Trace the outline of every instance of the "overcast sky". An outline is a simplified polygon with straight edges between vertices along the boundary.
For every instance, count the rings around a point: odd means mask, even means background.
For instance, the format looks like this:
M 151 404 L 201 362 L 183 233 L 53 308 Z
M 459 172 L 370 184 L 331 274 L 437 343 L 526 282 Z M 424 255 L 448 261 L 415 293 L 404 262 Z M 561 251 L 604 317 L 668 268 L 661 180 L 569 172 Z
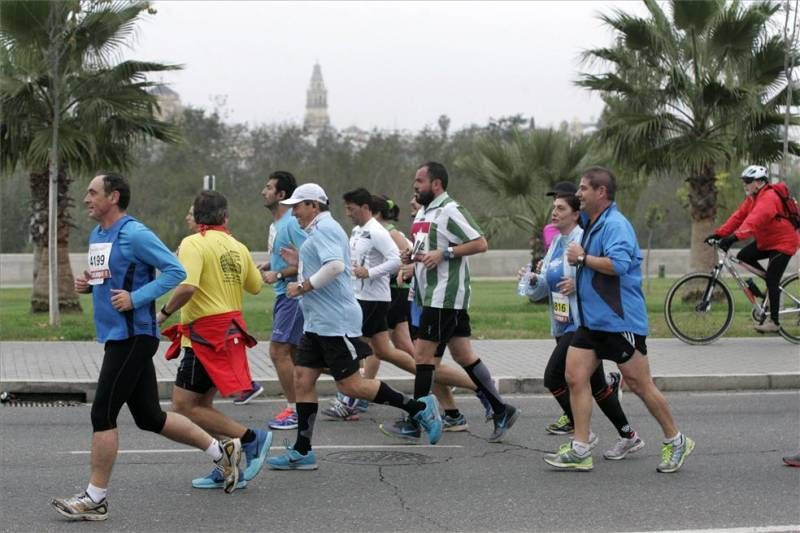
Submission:
M 158 13 L 142 22 L 131 54 L 134 58 L 184 64 L 184 70 L 163 77 L 186 103 L 212 109 L 211 96 L 226 95 L 230 121 L 255 123 L 302 122 L 306 92 L 314 63 L 319 60 L 328 92 L 329 112 L 333 126 L 417 130 L 435 124 L 439 115 L 448 114 L 455 129 L 472 123 L 485 124 L 489 118 L 516 114 L 533 115 L 540 126 L 574 120 L 588 121 L 601 112 L 601 100 L 572 85 L 580 69 L 580 51 L 609 44 L 612 34 L 602 26 L 596 15 L 616 8 L 643 13 L 641 2 L 560 1 L 506 2 L 257 2 L 210 1 L 196 2 L 163 0 L 154 3 Z

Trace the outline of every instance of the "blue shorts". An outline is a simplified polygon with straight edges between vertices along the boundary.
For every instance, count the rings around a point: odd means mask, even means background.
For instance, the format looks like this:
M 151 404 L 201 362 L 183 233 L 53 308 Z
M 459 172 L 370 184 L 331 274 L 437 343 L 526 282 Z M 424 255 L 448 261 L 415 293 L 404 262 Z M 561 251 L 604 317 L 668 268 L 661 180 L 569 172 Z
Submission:
M 304 321 L 302 311 L 299 304 L 299 299 L 295 299 L 289 298 L 285 295 L 277 295 L 273 309 L 273 325 L 271 341 L 276 342 L 287 343 L 294 346 L 298 346 L 302 337 Z

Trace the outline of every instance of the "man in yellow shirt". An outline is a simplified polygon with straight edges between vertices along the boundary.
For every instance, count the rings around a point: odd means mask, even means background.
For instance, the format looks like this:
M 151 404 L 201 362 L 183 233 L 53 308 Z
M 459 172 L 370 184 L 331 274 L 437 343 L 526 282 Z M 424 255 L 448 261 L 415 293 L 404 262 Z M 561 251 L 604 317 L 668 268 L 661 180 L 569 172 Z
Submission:
M 248 389 L 252 385 L 245 347 L 255 345 L 255 340 L 247 334 L 241 311 L 244 291 L 257 295 L 262 288 L 262 279 L 247 247 L 231 236 L 226 227 L 228 214 L 226 197 L 216 191 L 203 191 L 194 199 L 193 210 L 198 232 L 183 239 L 179 248 L 178 256 L 187 273 L 185 280 L 176 288 L 169 302 L 162 307 L 157 319 L 159 323 L 181 308 L 180 324 L 162 332 L 174 340 L 167 356 L 177 355 L 178 342 L 185 351 L 177 373 L 172 399 L 173 408 L 213 434 L 240 437 L 247 465 L 238 487 L 242 487 L 260 471 L 271 444 L 272 433 L 261 429 L 250 429 L 231 419 L 212 405 L 217 390 L 225 397 Z M 214 469 L 208 476 L 192 480 L 194 488 L 219 488 L 223 486 L 220 473 Z

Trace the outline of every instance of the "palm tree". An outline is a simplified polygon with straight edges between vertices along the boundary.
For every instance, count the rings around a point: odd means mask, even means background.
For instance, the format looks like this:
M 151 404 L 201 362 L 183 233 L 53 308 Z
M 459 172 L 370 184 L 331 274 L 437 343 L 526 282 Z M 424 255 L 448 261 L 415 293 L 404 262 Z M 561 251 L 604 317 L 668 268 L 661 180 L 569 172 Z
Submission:
M 542 229 L 548 222 L 551 203 L 544 194 L 558 181 L 578 181 L 580 172 L 585 165 L 592 141 L 589 136 L 572 137 L 565 131 L 550 129 L 538 129 L 522 130 L 515 127 L 510 131 L 507 139 L 489 135 L 479 138 L 472 152 L 455 160 L 457 168 L 472 178 L 483 188 L 499 196 L 498 207 L 483 217 L 482 222 L 488 235 L 496 234 L 512 226 L 520 227 L 529 232 L 533 258 L 543 257 Z
M 745 3 L 741 2 L 672 0 L 668 14 L 653 0 L 644 0 L 650 16 L 642 18 L 617 10 L 600 18 L 617 34 L 614 46 L 585 51 L 585 62 L 605 64 L 611 68 L 600 74 L 583 73 L 577 84 L 601 94 L 607 106 L 597 135 L 618 163 L 630 165 L 650 174 L 662 175 L 672 173 L 685 176 L 688 187 L 691 220 L 691 260 L 693 268 L 706 268 L 713 261 L 712 250 L 702 244 L 705 237 L 714 230 L 717 207 L 717 170 L 747 163 L 766 163 L 780 160 L 782 152 L 780 129 L 782 122 L 781 103 L 786 101 L 788 87 L 784 39 L 771 28 L 770 18 L 780 9 L 774 2 Z M 789 151 L 798 154 L 798 145 L 792 142 Z M 793 114 L 791 123 L 798 124 L 798 116 Z
M 158 103 L 150 89 L 159 84 L 145 80 L 146 74 L 181 68 L 177 66 L 131 60 L 115 62 L 121 47 L 129 40 L 141 15 L 149 10 L 147 2 L 110 2 L 98 0 L 53 0 L 37 2 L 5 0 L 0 5 L 0 170 L 8 174 L 20 165 L 29 170 L 32 199 L 30 230 L 37 260 L 32 301 L 32 311 L 51 311 L 51 324 L 58 321 L 57 309 L 80 311 L 79 301 L 72 288 L 72 276 L 68 258 L 69 218 L 69 189 L 73 173 L 89 173 L 103 167 L 124 170 L 131 164 L 131 147 L 140 139 L 153 138 L 172 143 L 178 139 L 177 129 L 157 119 Z M 57 298 L 49 276 L 58 261 Z M 53 217 L 58 221 L 51 234 L 50 221 Z M 50 244 L 57 242 L 57 255 Z

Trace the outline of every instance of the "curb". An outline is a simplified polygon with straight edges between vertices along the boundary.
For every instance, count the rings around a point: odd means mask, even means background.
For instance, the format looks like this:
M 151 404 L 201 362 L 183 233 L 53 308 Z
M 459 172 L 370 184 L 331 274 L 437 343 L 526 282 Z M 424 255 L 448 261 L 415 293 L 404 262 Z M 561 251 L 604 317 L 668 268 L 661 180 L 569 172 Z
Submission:
M 800 390 L 800 373 L 785 372 L 787 373 L 749 374 L 688 375 L 653 376 L 654 381 L 660 390 L 666 392 L 753 391 L 776 390 Z M 45 394 L 84 394 L 87 402 L 94 401 L 96 382 L 51 379 L 39 381 L 0 381 L 0 391 L 12 393 Z M 541 377 L 517 377 L 501 376 L 496 378 L 500 394 L 544 394 L 548 392 Z M 408 394 L 413 392 L 413 377 L 387 377 L 380 380 L 396 389 Z M 265 395 L 271 397 L 282 397 L 282 391 L 277 379 L 257 379 L 263 386 Z M 317 384 L 318 393 L 323 396 L 333 396 L 336 392 L 334 381 L 328 376 L 322 376 Z M 158 380 L 158 392 L 160 400 L 168 400 L 171 396 L 173 380 Z M 456 394 L 467 392 L 459 389 Z

